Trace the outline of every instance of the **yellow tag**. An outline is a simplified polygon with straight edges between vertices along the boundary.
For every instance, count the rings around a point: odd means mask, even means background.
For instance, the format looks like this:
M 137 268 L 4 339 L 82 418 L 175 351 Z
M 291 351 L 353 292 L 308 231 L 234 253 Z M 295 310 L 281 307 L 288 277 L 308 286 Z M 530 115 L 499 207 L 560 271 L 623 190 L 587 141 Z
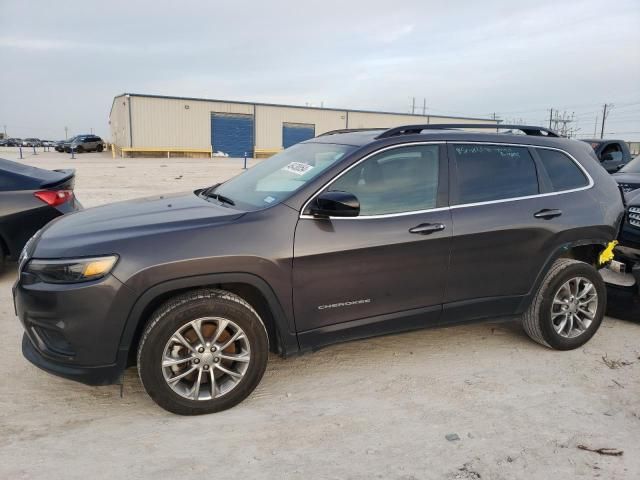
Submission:
M 611 262 L 614 258 L 614 248 L 618 245 L 618 241 L 611 241 L 607 246 L 601 253 L 599 257 L 599 263 L 601 267 Z

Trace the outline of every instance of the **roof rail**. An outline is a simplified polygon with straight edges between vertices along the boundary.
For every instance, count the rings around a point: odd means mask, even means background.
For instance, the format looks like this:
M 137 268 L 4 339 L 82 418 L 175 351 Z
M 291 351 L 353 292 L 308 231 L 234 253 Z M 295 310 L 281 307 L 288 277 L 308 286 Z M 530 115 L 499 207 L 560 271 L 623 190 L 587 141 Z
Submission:
M 345 133 L 349 133 L 365 131 L 369 131 L 384 130 L 384 128 L 380 127 L 378 128 L 363 128 L 343 129 L 339 129 L 326 132 L 319 135 L 317 136 L 319 137 L 332 135 Z
M 534 136 L 560 137 L 557 133 L 552 130 L 542 127 L 534 126 L 503 124 L 418 124 L 416 125 L 408 125 L 396 127 L 386 130 L 375 138 L 380 139 L 387 138 L 399 135 L 412 134 L 418 134 L 425 130 L 462 129 L 472 129 L 513 130 L 519 130 L 527 135 Z

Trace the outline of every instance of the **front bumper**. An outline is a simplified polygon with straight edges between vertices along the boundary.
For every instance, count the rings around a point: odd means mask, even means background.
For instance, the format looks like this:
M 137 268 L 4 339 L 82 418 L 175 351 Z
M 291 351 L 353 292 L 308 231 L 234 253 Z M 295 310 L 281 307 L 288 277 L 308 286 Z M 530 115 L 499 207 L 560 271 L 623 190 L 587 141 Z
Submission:
M 40 283 L 26 285 L 19 279 L 13 287 L 15 310 L 25 330 L 22 347 L 24 356 L 33 364 L 53 374 L 91 385 L 115 384 L 126 367 L 128 350 L 119 348 L 125 324 L 134 299 L 131 291 L 110 274 L 102 279 L 92 282 L 65 285 Z
M 22 341 L 22 351 L 25 358 L 34 365 L 43 370 L 55 375 L 89 385 L 107 385 L 119 383 L 124 367 L 116 363 L 109 365 L 93 367 L 87 367 L 71 365 L 54 361 L 45 357 L 42 353 L 32 342 L 25 332 Z

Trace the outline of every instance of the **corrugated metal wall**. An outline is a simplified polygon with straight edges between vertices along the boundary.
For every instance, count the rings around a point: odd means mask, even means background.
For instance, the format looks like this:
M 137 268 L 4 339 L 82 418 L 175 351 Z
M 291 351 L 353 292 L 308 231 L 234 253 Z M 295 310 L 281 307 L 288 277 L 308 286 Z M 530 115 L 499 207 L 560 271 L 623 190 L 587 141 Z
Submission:
M 211 145 L 211 113 L 230 113 L 253 114 L 253 105 L 214 102 L 132 96 L 133 147 L 160 147 L 193 148 L 208 149 Z
M 162 147 L 210 150 L 212 137 L 211 126 L 211 117 L 213 113 L 232 113 L 254 115 L 255 121 L 255 146 L 256 150 L 276 151 L 283 148 L 283 124 L 289 123 L 314 124 L 316 135 L 332 130 L 347 128 L 388 127 L 416 123 L 495 123 L 491 120 L 381 113 L 333 110 L 327 109 L 239 103 L 198 99 L 156 97 L 136 95 L 116 97 L 110 119 L 112 140 L 119 147 L 158 148 Z M 127 102 L 131 102 L 132 145 L 129 144 L 129 115 Z
M 127 102 L 130 100 L 123 95 L 114 98 L 110 118 L 110 122 L 111 142 L 121 147 L 129 147 L 129 131 L 128 108 Z
M 345 128 L 346 116 L 346 112 L 333 110 L 281 107 L 256 105 L 256 147 L 259 149 L 271 149 L 275 150 L 283 148 L 282 139 L 282 129 L 284 123 L 299 123 L 314 124 L 316 135 L 333 130 Z
M 494 123 L 494 121 L 461 119 L 446 117 L 431 116 L 411 115 L 399 115 L 378 113 L 360 112 L 355 112 L 351 111 L 348 116 L 348 128 L 392 127 L 409 124 L 423 124 L 428 123 L 432 124 L 441 123 Z

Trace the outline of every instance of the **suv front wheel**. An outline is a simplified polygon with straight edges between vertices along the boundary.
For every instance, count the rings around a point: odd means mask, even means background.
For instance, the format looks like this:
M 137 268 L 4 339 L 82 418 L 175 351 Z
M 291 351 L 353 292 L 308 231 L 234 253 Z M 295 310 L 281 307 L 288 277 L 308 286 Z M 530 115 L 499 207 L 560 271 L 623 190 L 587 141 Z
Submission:
M 260 381 L 266 368 L 269 349 L 267 331 L 259 316 L 250 305 L 238 296 L 222 290 L 207 289 L 193 291 L 177 296 L 163 305 L 155 312 L 144 331 L 138 350 L 138 369 L 140 378 L 147 392 L 162 408 L 177 414 L 188 415 L 212 413 L 230 408 L 243 400 L 253 391 Z
M 535 341 L 548 347 L 560 350 L 568 350 L 577 348 L 585 344 L 597 331 L 603 319 L 606 308 L 606 287 L 602 278 L 596 269 L 587 263 L 570 259 L 558 259 L 552 266 L 542 283 L 529 308 L 523 317 L 523 327 L 527 334 Z

